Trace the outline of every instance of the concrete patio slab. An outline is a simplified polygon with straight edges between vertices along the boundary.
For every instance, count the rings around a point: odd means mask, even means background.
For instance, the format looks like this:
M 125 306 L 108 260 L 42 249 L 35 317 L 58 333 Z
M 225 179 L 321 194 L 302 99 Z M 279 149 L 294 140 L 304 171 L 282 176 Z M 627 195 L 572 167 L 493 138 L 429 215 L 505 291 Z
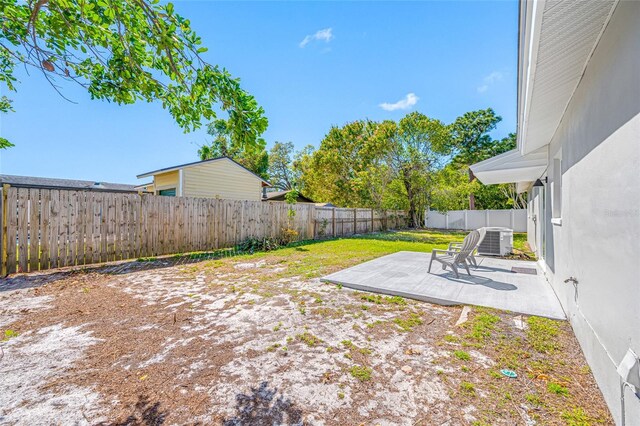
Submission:
M 409 252 L 398 252 L 322 277 L 323 281 L 335 283 L 354 289 L 398 296 L 445 305 L 454 305 L 463 304 L 490 307 L 528 315 L 542 316 L 554 319 L 566 319 L 565 315 L 557 298 L 550 285 L 545 279 L 537 264 L 533 262 L 480 257 L 478 267 L 471 269 L 472 277 L 461 271 L 459 279 L 450 271 L 441 269 L 441 264 L 434 262 L 431 273 L 427 272 L 431 253 Z M 527 268 L 521 272 L 512 272 L 513 268 Z M 527 273 L 533 268 L 537 274 Z

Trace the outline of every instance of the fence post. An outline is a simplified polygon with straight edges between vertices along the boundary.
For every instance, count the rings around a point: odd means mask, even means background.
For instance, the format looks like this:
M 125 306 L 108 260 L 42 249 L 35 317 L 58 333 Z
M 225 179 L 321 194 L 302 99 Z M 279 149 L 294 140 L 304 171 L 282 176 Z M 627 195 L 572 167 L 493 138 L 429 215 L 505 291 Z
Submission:
M 466 210 L 464 210 L 464 229 L 466 230 L 470 229 L 468 227 L 468 211 Z
M 449 211 L 445 212 L 445 229 L 449 229 L 448 212 Z
M 309 209 L 308 218 L 309 218 L 308 231 L 309 235 L 309 239 L 315 239 L 316 237 L 315 232 L 316 234 L 316 209 L 315 205 L 311 205 Z
M 369 232 L 373 233 L 375 229 L 374 226 L 374 210 L 372 207 L 371 212 L 371 231 Z
M 0 190 L 1 195 L 0 198 L 0 219 L 1 223 L 0 232 L 0 262 L 1 266 L 0 271 L 0 277 L 3 277 L 7 275 L 7 253 L 8 243 L 7 228 L 8 214 L 7 197 L 9 188 L 9 184 L 4 184 Z
M 334 206 L 332 209 L 332 232 L 334 239 L 336 236 L 336 223 L 335 212 L 336 208 Z
M 356 234 L 357 232 L 357 208 L 354 208 L 354 225 L 353 234 Z
M 489 216 L 490 218 L 489 211 L 490 210 L 485 210 L 485 221 L 486 227 L 489 227 L 490 226 L 489 221 Z
M 510 227 L 513 231 L 514 228 L 515 222 L 515 212 L 512 208 L 510 211 Z

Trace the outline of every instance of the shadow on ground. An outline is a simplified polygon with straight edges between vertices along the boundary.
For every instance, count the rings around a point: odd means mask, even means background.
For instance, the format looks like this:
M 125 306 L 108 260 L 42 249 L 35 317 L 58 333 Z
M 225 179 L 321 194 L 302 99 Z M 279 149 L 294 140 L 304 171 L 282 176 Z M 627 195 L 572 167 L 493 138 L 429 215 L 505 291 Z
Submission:
M 102 422 L 97 424 L 97 426 L 160 426 L 164 424 L 167 414 L 160 410 L 160 402 L 151 403 L 145 395 L 140 395 L 138 399 L 133 413 L 123 421 L 114 423 L 108 422 L 109 423 Z
M 223 421 L 223 426 L 251 426 L 274 425 L 301 426 L 305 424 L 302 418 L 302 411 L 296 407 L 294 403 L 290 400 L 281 395 L 277 396 L 278 391 L 276 388 L 270 389 L 267 382 L 263 382 L 256 388 L 252 388 L 249 394 L 240 394 L 236 395 L 236 415 Z

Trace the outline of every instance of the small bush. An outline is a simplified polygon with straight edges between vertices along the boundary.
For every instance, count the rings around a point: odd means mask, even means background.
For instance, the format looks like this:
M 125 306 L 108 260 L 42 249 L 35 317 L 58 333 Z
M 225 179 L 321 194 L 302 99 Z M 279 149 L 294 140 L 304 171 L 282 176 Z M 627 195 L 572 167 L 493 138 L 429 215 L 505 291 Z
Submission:
M 281 240 L 284 245 L 287 245 L 295 241 L 297 241 L 299 234 L 295 229 L 287 228 L 282 230 L 282 235 Z
M 261 251 L 268 251 L 275 250 L 282 247 L 281 241 L 276 238 L 267 238 L 269 237 L 261 238 L 250 237 L 245 240 L 236 246 L 236 250 L 240 252 L 247 253 L 253 253 Z

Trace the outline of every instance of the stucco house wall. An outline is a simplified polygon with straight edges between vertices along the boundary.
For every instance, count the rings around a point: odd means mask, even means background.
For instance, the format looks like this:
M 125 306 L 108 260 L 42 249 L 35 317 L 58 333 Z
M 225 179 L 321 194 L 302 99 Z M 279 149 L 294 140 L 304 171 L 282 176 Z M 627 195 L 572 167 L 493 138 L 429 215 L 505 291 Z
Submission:
M 622 424 L 621 397 L 621 383 L 616 368 L 629 348 L 640 355 L 640 2 L 621 1 L 617 6 L 590 60 L 548 148 L 549 166 L 544 190 L 533 189 L 530 193 L 529 238 L 544 259 L 542 263 L 547 275 L 569 318 L 599 385 L 617 423 Z M 626 425 L 640 425 L 640 401 L 628 388 L 625 392 Z M 540 224 L 533 221 L 534 216 L 540 221 L 544 217 L 545 243 L 543 248 Z M 570 277 L 577 278 L 578 284 L 564 283 Z M 554 197 L 554 191 L 560 191 L 561 197 Z

